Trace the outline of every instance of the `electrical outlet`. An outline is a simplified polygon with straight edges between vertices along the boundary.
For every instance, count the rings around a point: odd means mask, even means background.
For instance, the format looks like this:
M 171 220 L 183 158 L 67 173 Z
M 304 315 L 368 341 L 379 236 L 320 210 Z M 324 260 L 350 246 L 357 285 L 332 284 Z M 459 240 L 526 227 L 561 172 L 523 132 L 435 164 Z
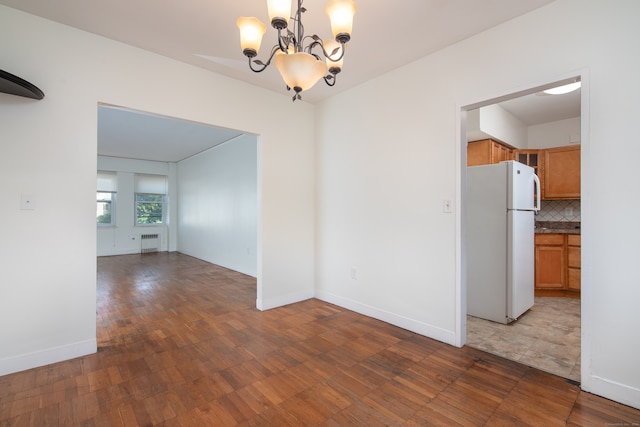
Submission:
M 357 280 L 358 276 L 358 269 L 355 267 L 351 267 L 351 271 L 350 269 L 351 275 L 351 279 L 353 280 Z
M 451 200 L 445 199 L 443 202 L 443 212 L 446 213 L 452 213 L 453 209 Z
M 572 207 L 566 207 L 564 213 L 566 218 L 567 217 L 573 217 L 574 214 L 573 209 Z

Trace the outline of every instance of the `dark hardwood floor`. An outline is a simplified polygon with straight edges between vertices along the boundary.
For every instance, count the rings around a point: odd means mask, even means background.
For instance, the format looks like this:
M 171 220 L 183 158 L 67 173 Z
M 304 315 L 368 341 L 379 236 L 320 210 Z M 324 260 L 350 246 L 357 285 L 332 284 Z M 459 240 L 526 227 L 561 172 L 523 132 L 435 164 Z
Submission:
M 0 426 L 223 426 L 227 425 L 360 426 L 394 425 L 473 426 L 485 425 L 584 426 L 640 425 L 640 411 L 584 392 L 565 379 L 467 347 L 459 349 L 315 299 L 265 312 L 255 310 L 256 279 L 178 253 L 159 253 L 98 258 L 97 332 L 99 347 L 97 354 L 0 377 Z

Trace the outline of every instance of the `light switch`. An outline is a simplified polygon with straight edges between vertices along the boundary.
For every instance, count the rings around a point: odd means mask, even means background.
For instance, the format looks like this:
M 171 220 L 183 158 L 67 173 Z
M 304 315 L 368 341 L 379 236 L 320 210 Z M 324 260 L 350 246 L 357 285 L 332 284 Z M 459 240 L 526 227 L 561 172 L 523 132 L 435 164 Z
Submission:
M 22 196 L 21 194 L 20 209 L 23 210 L 35 210 L 36 206 L 35 197 L 32 195 L 27 195 L 23 194 Z

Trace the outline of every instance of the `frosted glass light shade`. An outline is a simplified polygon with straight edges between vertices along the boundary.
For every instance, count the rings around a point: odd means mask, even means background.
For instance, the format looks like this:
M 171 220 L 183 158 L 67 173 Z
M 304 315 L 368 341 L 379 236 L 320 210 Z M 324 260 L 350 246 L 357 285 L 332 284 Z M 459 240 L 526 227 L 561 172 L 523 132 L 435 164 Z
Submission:
M 581 87 L 581 83 L 580 81 L 553 88 L 543 91 L 544 93 L 552 95 L 557 95 L 569 93 L 580 88 Z
M 324 62 L 318 60 L 313 56 L 304 52 L 298 52 L 291 54 L 284 54 L 276 55 L 274 63 L 286 84 L 297 92 L 307 90 L 314 86 L 316 82 L 326 74 L 327 68 Z
M 354 1 L 350 0 L 330 0 L 326 8 L 326 12 L 330 19 L 331 22 L 332 32 L 335 39 L 340 35 L 346 35 L 350 37 L 352 33 L 353 17 L 356 11 L 356 5 Z
M 258 19 L 254 17 L 240 17 L 237 21 L 237 25 L 240 31 L 241 48 L 242 48 L 244 54 L 248 56 L 256 56 L 256 55 L 260 48 L 262 38 L 266 31 L 266 26 Z
M 273 26 L 275 22 L 283 22 L 285 28 L 291 16 L 291 0 L 268 0 L 267 2 L 268 14 Z
M 334 39 L 330 39 L 324 42 L 324 49 L 329 56 L 326 57 L 326 64 L 329 70 L 333 68 L 341 70 L 343 66 L 344 57 L 345 56 L 341 57 L 342 51 L 341 44 Z M 341 58 L 338 60 L 333 61 L 333 58 Z M 335 49 L 338 49 L 336 53 L 332 54 Z

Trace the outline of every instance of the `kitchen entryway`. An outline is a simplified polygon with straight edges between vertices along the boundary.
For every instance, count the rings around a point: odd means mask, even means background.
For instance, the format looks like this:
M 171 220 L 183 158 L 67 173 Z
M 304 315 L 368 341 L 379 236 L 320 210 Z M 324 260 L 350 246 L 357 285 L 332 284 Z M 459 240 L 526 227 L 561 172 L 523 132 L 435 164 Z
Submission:
M 581 90 L 576 90 L 557 96 L 547 96 L 541 87 L 526 93 L 514 94 L 514 98 L 468 110 L 462 125 L 467 134 L 462 148 L 467 151 L 466 166 L 488 165 L 512 159 L 532 167 L 541 180 L 541 195 L 536 196 L 542 201 L 541 210 L 536 214 L 535 249 L 535 301 L 533 307 L 513 322 L 505 324 L 467 315 L 466 344 L 489 353 L 555 374 L 576 382 L 581 382 L 581 291 L 580 190 L 581 170 L 580 163 L 581 137 L 583 130 Z M 477 316 L 491 318 L 473 305 L 475 312 L 469 309 L 469 297 L 474 304 L 484 304 L 482 295 L 470 293 L 467 286 L 467 311 Z M 486 253 L 481 250 L 467 254 L 468 259 L 477 261 Z M 467 261 L 467 274 L 474 274 Z M 471 223 L 467 216 L 467 230 Z M 555 83 L 563 86 L 565 81 Z M 517 242 L 526 241 L 518 237 Z M 581 79 L 576 76 L 574 83 Z M 469 176 L 463 174 L 463 180 Z
M 580 382 L 580 336 L 581 332 L 580 315 L 580 300 L 572 298 L 550 297 L 536 297 L 534 306 L 516 321 L 509 324 L 502 324 L 467 315 L 467 345 L 511 360 L 516 361 L 577 382 Z

